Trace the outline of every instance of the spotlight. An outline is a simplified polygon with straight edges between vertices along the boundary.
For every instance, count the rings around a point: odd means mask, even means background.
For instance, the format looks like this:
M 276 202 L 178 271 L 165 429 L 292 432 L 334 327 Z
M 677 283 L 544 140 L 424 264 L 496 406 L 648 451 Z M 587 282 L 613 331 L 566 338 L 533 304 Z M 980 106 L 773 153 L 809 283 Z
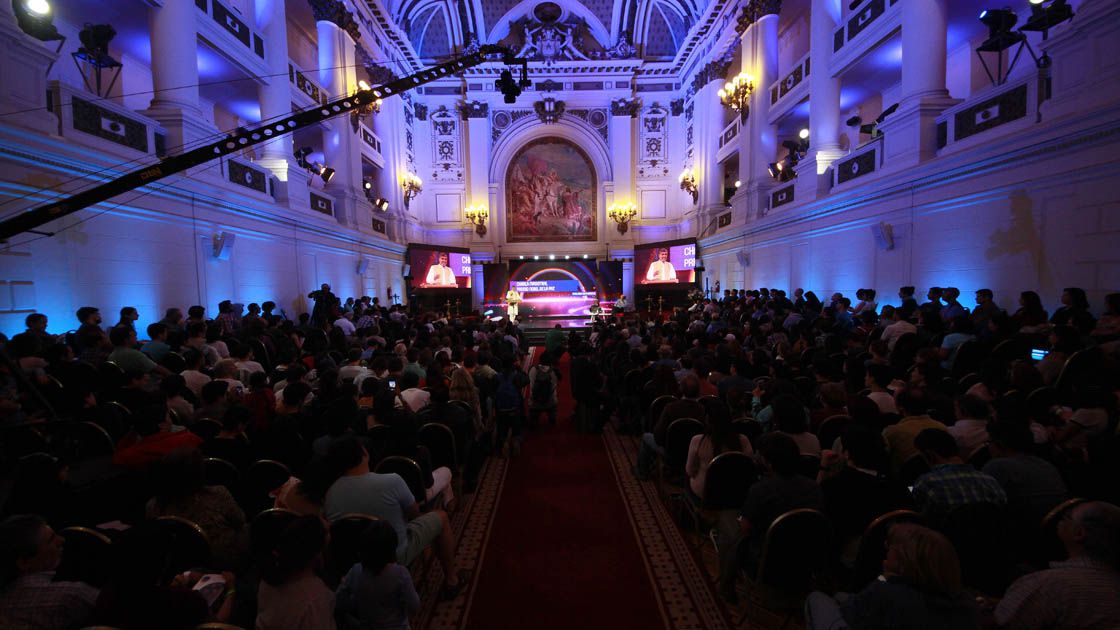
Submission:
M 379 197 L 373 201 L 374 207 L 381 212 L 387 212 L 389 208 L 389 201 L 383 198 Z
M 590 257 L 586 254 L 584 254 L 583 257 L 583 259 L 587 259 Z
M 878 123 L 870 123 L 868 124 L 864 124 L 859 126 L 860 133 L 870 135 L 874 137 L 881 135 L 881 131 L 878 128 Z
M 862 117 L 858 116 L 853 116 L 846 120 L 846 125 L 850 127 L 856 127 L 860 126 L 862 122 Z
M 777 162 L 769 163 L 768 170 L 771 176 L 776 179 L 781 176 L 782 167 L 781 163 Z
M 363 80 L 359 80 L 358 82 L 358 86 L 360 90 L 364 91 L 368 91 L 372 89 L 370 85 L 365 81 Z
M 803 128 L 799 131 L 798 135 L 800 139 L 805 140 L 809 138 L 810 133 L 808 128 Z
M 1064 21 L 1072 19 L 1074 15 L 1072 8 L 1068 5 L 1067 0 L 1030 0 L 1031 16 L 1020 29 L 1024 31 L 1043 31 L 1043 39 L 1046 39 L 1048 30 Z
M 1018 20 L 1017 14 L 1010 9 L 990 9 L 982 11 L 978 19 L 989 28 L 989 37 L 976 49 L 981 52 L 1000 52 L 1024 40 L 1025 36 L 1021 33 L 1012 30 Z
M 296 159 L 297 164 L 303 168 L 308 169 L 310 168 L 310 164 L 308 163 L 306 158 L 311 154 L 313 150 L 311 147 L 306 146 L 296 149 L 293 154 Z
M 555 260 L 555 256 L 554 254 L 550 254 L 549 256 L 549 260 Z
M 796 141 L 791 140 L 787 140 L 782 142 L 782 146 L 788 149 L 791 154 L 800 152 L 801 147 L 801 143 Z
M 65 36 L 61 35 L 53 24 L 52 8 L 47 0 L 13 0 L 13 9 L 19 26 L 25 33 L 42 41 L 52 41 L 65 40 Z
M 117 33 L 111 24 L 92 25 L 87 23 L 78 35 L 82 45 L 77 54 L 89 62 L 99 67 L 113 67 L 121 65 L 108 54 L 109 44 Z
M 325 167 L 320 171 L 320 175 L 325 185 L 327 183 L 332 179 L 335 174 L 335 169 L 329 167 Z
M 499 79 L 496 82 L 496 86 L 503 95 L 505 103 L 510 104 L 515 103 L 517 98 L 522 92 L 522 87 L 518 82 L 514 81 L 512 73 L 509 69 L 501 71 Z
M 363 186 L 366 191 L 367 191 L 371 190 L 373 186 L 372 181 L 367 178 L 368 179 L 363 179 Z
M 569 260 L 570 259 L 570 255 L 565 255 L 565 260 Z
M 895 103 L 883 110 L 881 114 L 876 118 L 876 123 L 881 123 L 887 117 L 892 114 L 898 109 L 899 105 L 898 103 Z
M 741 187 L 741 180 L 736 180 L 734 183 L 734 187 L 737 189 Z
M 534 255 L 533 258 L 535 260 L 539 260 L 540 256 L 538 255 Z
M 519 259 L 523 260 L 524 259 L 524 255 L 519 255 Z

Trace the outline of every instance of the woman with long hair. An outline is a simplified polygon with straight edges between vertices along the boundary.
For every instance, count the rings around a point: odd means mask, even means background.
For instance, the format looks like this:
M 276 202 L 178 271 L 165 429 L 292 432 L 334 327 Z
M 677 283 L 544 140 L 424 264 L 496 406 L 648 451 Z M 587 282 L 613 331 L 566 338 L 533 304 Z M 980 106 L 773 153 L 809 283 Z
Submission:
M 1083 335 L 1089 334 L 1095 325 L 1095 320 L 1089 312 L 1089 302 L 1085 291 L 1078 287 L 1068 287 L 1063 290 L 1061 297 L 1062 306 L 1058 308 L 1050 318 L 1050 323 L 1056 326 L 1071 326 Z
M 705 410 L 706 419 L 704 432 L 693 437 L 689 445 L 685 469 L 689 482 L 689 490 L 696 499 L 703 500 L 707 472 L 712 460 L 721 453 L 735 451 L 749 455 L 753 455 L 753 448 L 748 438 L 736 431 L 732 424 L 730 409 L 722 400 L 706 398 L 700 401 Z
M 887 535 L 883 574 L 860 592 L 849 597 L 841 604 L 822 592 L 812 592 L 806 602 L 806 627 L 811 630 L 847 628 L 908 628 L 916 630 L 950 628 L 958 629 L 979 628 L 979 611 L 975 600 L 962 588 L 960 562 L 952 544 L 942 533 L 911 523 L 900 523 L 891 527 Z
M 1023 332 L 1035 332 L 1036 328 L 1047 323 L 1048 319 L 1048 314 L 1041 301 L 1039 294 L 1033 291 L 1025 291 L 1020 294 L 1019 301 L 1020 308 L 1012 316 L 1015 328 Z
M 360 561 L 353 566 L 343 579 L 338 591 L 338 613 L 344 628 L 400 630 L 409 628 L 408 618 L 419 610 L 420 600 L 407 567 L 397 562 L 396 550 L 398 539 L 395 531 L 387 522 L 378 520 L 370 524 L 362 534 Z

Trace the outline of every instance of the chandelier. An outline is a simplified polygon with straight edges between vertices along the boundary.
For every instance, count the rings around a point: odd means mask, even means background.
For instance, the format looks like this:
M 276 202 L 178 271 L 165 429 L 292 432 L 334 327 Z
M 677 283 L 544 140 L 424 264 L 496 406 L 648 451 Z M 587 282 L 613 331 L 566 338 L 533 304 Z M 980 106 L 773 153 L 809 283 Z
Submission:
M 696 173 L 690 168 L 685 168 L 679 176 L 680 189 L 690 193 L 693 199 L 694 205 L 698 200 L 698 183 Z
M 404 193 L 404 197 L 406 204 L 417 196 L 422 190 L 423 181 L 413 173 L 407 173 L 401 177 L 401 183 Z
M 749 100 L 754 88 L 752 75 L 741 72 L 724 84 L 723 88 L 718 91 L 718 95 L 723 105 L 740 113 L 740 122 L 745 123 L 749 115 Z

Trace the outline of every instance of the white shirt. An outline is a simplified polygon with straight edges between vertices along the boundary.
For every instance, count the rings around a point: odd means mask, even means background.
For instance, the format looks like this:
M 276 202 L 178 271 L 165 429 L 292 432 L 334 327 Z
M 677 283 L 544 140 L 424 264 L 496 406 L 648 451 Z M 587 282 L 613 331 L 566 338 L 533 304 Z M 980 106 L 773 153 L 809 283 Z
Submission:
M 179 374 L 183 377 L 186 385 L 196 396 L 200 398 L 202 387 L 211 382 L 212 378 L 200 372 L 193 370 L 185 370 Z
M 430 285 L 456 286 L 457 284 L 455 276 L 451 268 L 437 264 L 430 267 L 426 276 L 425 284 Z
M 430 400 L 430 393 L 418 388 L 410 388 L 401 392 L 400 396 L 408 405 L 412 412 L 418 412 L 429 404 Z M 399 398 L 396 403 L 396 406 L 401 406 Z
M 646 276 L 646 280 L 658 282 L 667 281 L 677 281 L 676 271 L 671 262 L 658 260 L 650 264 Z
M 520 302 L 522 298 L 520 293 L 514 289 L 509 289 L 511 290 L 507 291 L 506 298 L 507 302 L 514 303 Z
M 356 333 L 356 327 L 351 321 L 343 317 L 336 320 L 333 324 L 336 327 L 341 328 L 346 336 L 354 336 Z
M 988 420 L 964 419 L 959 419 L 952 425 L 947 427 L 947 431 L 953 436 L 959 448 L 961 457 L 967 459 L 978 449 L 986 444 L 990 438 L 987 432 Z
M 866 397 L 876 403 L 881 413 L 889 413 L 894 414 L 898 412 L 893 396 L 890 392 L 869 392 Z
M 917 328 L 909 322 L 904 320 L 900 320 L 885 327 L 880 339 L 887 343 L 889 349 L 893 350 L 898 338 L 907 333 L 917 333 Z
M 358 365 L 345 365 L 339 369 L 339 378 L 340 382 L 351 378 L 355 386 L 360 388 L 362 381 L 373 373 L 365 367 Z

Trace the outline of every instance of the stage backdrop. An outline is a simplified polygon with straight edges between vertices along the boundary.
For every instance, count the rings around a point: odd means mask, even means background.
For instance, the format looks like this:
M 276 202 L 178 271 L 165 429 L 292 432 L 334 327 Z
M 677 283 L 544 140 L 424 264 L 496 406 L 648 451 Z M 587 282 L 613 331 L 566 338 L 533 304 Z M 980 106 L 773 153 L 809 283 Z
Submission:
M 542 138 L 531 142 L 517 152 L 506 175 L 506 221 L 508 242 L 562 242 L 593 241 L 597 239 L 596 205 L 597 183 L 593 166 L 583 150 L 566 140 L 558 138 Z
M 588 308 L 596 298 L 607 311 L 622 292 L 622 271 L 620 262 L 572 261 L 511 261 L 508 267 L 501 265 L 485 265 L 484 270 L 485 293 L 484 310 L 494 309 L 494 316 L 505 312 L 499 301 L 511 285 L 516 286 L 523 296 L 520 312 L 522 318 L 535 315 L 559 315 L 581 317 L 588 314 Z

